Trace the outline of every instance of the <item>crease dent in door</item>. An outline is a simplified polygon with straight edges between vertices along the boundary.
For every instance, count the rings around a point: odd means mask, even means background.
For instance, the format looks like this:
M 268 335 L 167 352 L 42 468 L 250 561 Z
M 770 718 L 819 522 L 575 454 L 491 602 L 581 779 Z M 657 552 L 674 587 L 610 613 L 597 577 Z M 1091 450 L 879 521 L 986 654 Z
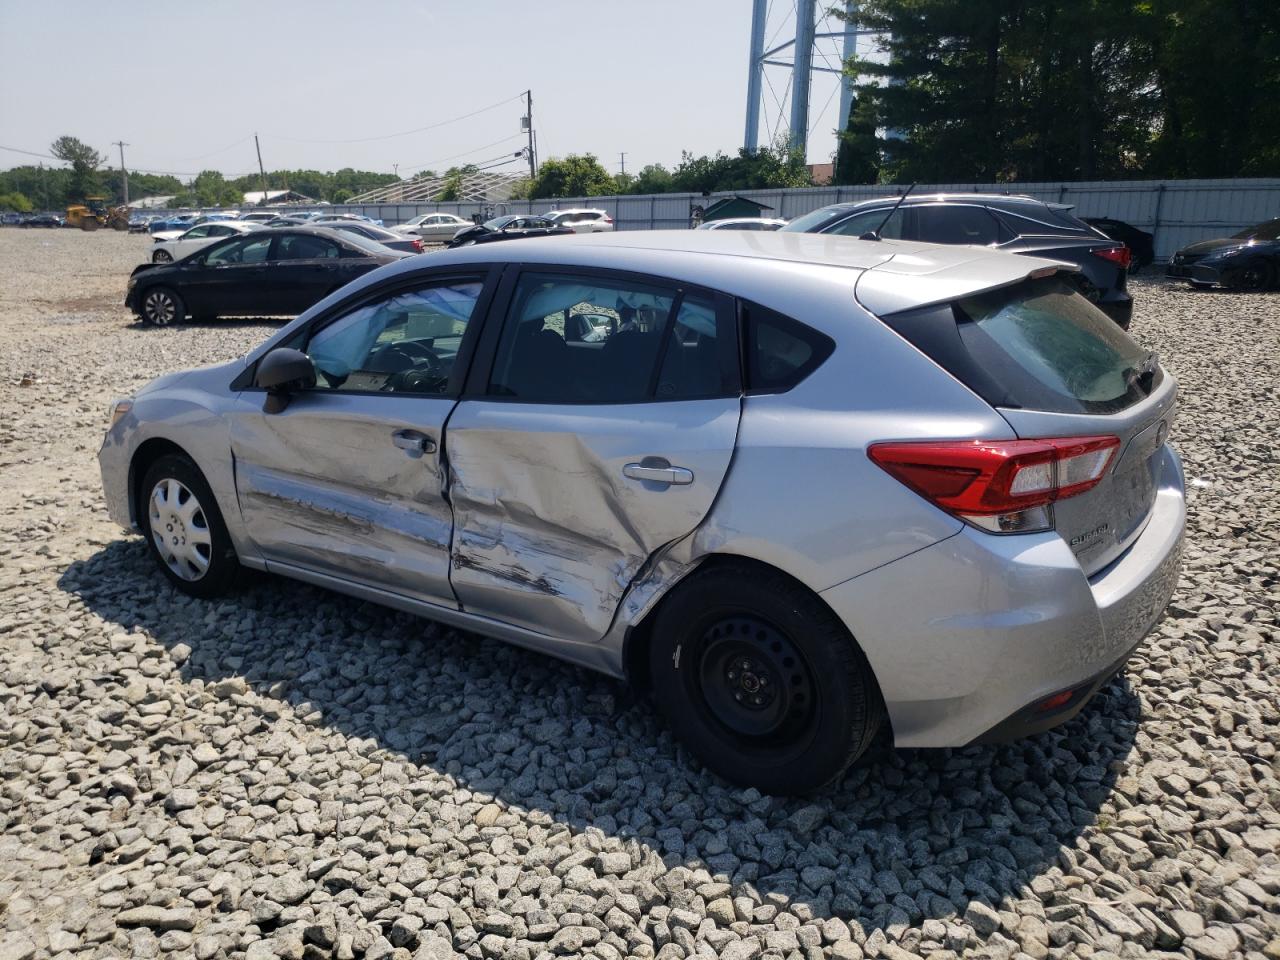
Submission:
M 557 436 L 555 467 L 549 471 L 545 460 L 522 455 L 515 442 L 498 457 L 471 455 L 464 463 L 455 458 L 450 463 L 451 501 L 456 515 L 452 560 L 455 567 L 471 568 L 510 583 L 513 589 L 562 599 L 568 616 L 581 616 L 582 611 L 603 608 L 614 611 L 650 555 L 623 502 L 630 482 L 610 471 L 609 465 L 578 436 Z M 556 490 L 555 478 L 574 478 L 573 491 L 599 491 L 599 496 L 577 497 L 567 512 L 563 504 L 528 498 L 537 491 Z M 529 482 L 529 472 L 554 474 L 551 483 Z M 584 541 L 596 544 L 590 557 L 583 557 Z M 584 565 L 594 573 L 584 581 Z M 610 545 L 610 541 L 622 541 L 623 549 Z M 528 500 L 517 499 L 515 490 Z
M 360 550 L 345 551 L 346 565 L 351 574 L 364 579 L 388 567 L 404 564 L 423 544 L 446 552 L 452 527 L 437 517 L 398 505 L 384 495 L 371 495 L 370 491 L 348 492 L 321 477 L 308 475 L 303 482 L 268 468 L 249 466 L 241 471 L 244 501 L 267 508 L 274 523 L 286 523 L 291 529 L 290 559 L 300 562 L 332 560 L 335 533 Z

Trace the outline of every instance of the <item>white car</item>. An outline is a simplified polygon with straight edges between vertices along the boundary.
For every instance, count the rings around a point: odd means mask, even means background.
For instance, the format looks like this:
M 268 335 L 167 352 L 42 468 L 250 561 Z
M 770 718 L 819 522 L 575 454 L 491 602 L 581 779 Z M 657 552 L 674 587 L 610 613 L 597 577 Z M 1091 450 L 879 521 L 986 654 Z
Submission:
M 152 236 L 155 242 L 150 259 L 153 263 L 167 263 L 179 260 L 216 241 L 262 228 L 262 224 L 251 221 L 214 221 L 195 226 L 185 231 L 163 231 Z
M 550 211 L 542 215 L 552 220 L 558 226 L 565 226 L 570 228 L 576 233 L 610 232 L 614 230 L 614 221 L 604 209 L 576 208 L 565 210 Z
M 450 213 L 431 213 L 415 217 L 403 224 L 390 228 L 394 232 L 408 236 L 416 236 L 428 242 L 443 243 L 451 239 L 458 230 L 473 225 L 471 221 Z
M 786 225 L 789 221 L 779 218 L 739 217 L 714 220 L 705 222 L 699 225 L 698 229 L 705 230 L 736 230 L 759 231 L 775 231 Z

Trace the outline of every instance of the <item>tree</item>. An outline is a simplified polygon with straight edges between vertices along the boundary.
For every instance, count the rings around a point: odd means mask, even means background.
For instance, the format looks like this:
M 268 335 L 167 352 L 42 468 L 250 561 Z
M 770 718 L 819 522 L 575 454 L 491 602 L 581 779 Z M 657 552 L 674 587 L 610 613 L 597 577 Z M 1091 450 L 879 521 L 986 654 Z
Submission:
M 571 155 L 561 159 L 553 158 L 542 162 L 530 191 L 531 199 L 608 195 L 614 189 L 614 180 L 593 154 Z
M 673 190 L 671 173 L 661 164 L 649 164 L 642 168 L 640 172 L 634 179 L 629 192 L 637 194 L 649 194 L 669 192 Z
M 50 153 L 55 157 L 72 165 L 72 177 L 68 188 L 69 200 L 82 201 L 88 196 L 98 195 L 101 188 L 97 175 L 97 170 L 106 159 L 97 151 L 72 136 L 61 136 L 50 145 Z
M 23 194 L 16 192 L 10 192 L 8 193 L 0 193 L 0 210 L 23 212 L 30 212 L 33 208 L 31 201 Z
M 834 185 L 878 183 L 880 168 L 880 149 L 876 137 L 876 125 L 875 105 L 865 93 L 859 92 L 851 102 L 846 127 L 839 132 L 832 181 Z
M 243 202 L 243 191 L 239 190 L 234 184 L 228 183 L 220 172 L 211 170 L 204 170 L 193 179 L 190 189 L 196 200 L 194 206 L 208 207 L 215 206 L 237 206 Z

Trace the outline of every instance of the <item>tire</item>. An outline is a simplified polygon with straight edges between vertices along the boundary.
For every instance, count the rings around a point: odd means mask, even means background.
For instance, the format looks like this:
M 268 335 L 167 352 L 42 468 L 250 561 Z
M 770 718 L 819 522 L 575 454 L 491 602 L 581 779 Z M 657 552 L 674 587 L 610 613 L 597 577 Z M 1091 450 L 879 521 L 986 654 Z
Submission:
M 173 259 L 172 255 L 167 251 L 163 250 L 158 250 L 153 253 L 152 260 L 153 263 L 171 263 Z
M 878 686 L 865 657 L 842 623 L 813 593 L 780 572 L 736 564 L 715 567 L 695 574 L 664 599 L 654 619 L 650 655 L 650 672 L 655 701 L 675 732 L 708 768 L 730 782 L 777 795 L 804 793 L 832 783 L 868 748 L 878 731 L 884 711 Z
M 211 598 L 225 594 L 234 586 L 239 570 L 237 558 L 215 498 L 199 469 L 185 456 L 170 454 L 157 459 L 145 472 L 139 492 L 139 510 L 140 526 L 150 552 L 162 572 L 180 591 L 196 597 Z
M 1268 290 L 1274 283 L 1274 272 L 1271 266 L 1265 260 L 1255 259 L 1248 262 L 1241 267 L 1231 272 L 1226 284 L 1233 290 L 1252 292 Z
M 155 326 L 170 326 L 180 324 L 185 318 L 185 306 L 180 296 L 168 287 L 155 287 L 144 293 L 140 315 L 145 323 Z

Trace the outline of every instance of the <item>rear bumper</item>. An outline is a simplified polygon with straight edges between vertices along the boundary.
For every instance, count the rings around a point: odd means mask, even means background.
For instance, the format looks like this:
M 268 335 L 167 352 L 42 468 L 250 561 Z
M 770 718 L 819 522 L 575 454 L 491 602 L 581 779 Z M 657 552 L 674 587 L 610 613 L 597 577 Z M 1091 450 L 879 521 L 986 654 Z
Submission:
M 1128 329 L 1131 322 L 1133 310 L 1133 298 L 1124 291 L 1115 291 L 1097 302 L 1096 306 L 1105 313 L 1123 329 Z
M 1185 515 L 1183 474 L 1176 454 L 1167 445 L 1162 453 L 1157 499 L 1144 531 L 1122 556 L 1094 577 L 1086 577 L 1066 543 L 1055 533 L 1000 537 L 967 528 L 955 536 L 822 593 L 862 646 L 879 682 L 899 747 L 944 747 L 1034 733 L 1070 719 L 1123 663 L 1163 612 L 1178 580 Z M 1048 712 L 1033 716 L 1027 711 L 1049 696 L 1071 690 L 1071 698 Z

